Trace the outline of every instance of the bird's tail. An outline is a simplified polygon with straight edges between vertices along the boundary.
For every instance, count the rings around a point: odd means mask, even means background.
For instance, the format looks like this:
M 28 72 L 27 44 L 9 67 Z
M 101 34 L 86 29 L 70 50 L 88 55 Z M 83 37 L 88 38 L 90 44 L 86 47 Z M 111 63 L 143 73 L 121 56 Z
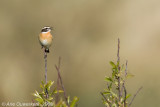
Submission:
M 49 49 L 45 49 L 45 52 L 48 53 L 49 53 Z

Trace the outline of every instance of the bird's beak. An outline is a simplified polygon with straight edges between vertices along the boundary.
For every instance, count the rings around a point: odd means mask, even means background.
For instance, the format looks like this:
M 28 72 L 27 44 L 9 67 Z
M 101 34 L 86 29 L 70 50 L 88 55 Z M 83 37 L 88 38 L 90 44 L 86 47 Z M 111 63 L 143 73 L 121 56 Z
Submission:
M 53 30 L 53 27 L 50 27 L 51 30 Z

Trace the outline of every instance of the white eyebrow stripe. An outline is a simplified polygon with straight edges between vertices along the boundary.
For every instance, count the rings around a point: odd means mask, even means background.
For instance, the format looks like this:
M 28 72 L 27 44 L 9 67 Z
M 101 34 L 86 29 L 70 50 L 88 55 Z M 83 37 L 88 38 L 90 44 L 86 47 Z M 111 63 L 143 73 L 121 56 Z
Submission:
M 51 27 L 44 27 L 41 29 L 49 28 Z

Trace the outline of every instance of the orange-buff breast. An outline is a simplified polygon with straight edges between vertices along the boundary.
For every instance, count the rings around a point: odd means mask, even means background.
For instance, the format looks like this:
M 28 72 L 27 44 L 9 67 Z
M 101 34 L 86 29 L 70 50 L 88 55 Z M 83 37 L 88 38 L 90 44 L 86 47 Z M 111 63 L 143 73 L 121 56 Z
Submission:
M 39 38 L 41 45 L 45 47 L 45 48 L 49 48 L 51 45 L 53 38 L 50 32 L 46 33 L 41 33 L 39 36 Z

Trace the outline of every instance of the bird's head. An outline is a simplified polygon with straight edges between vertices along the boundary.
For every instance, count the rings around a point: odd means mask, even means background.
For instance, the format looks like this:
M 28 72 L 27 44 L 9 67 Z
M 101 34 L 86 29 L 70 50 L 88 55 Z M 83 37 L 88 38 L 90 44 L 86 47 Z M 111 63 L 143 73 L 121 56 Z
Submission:
M 41 33 L 46 33 L 50 32 L 53 28 L 54 27 L 50 27 L 46 26 L 48 27 L 43 27 L 41 31 Z

